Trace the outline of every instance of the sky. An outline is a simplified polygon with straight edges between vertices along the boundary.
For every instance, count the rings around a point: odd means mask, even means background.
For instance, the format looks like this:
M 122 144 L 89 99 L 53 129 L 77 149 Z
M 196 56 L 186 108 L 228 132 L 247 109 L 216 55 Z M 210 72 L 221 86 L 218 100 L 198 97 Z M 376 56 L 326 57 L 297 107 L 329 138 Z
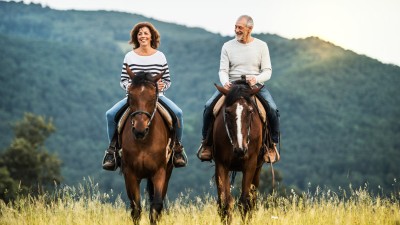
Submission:
M 166 22 L 170 22 L 191 27 L 201 27 L 211 32 L 230 36 L 234 36 L 234 24 L 239 16 L 245 14 L 250 15 L 254 21 L 253 33 L 267 33 L 276 34 L 288 39 L 315 36 L 339 46 L 357 53 L 366 55 L 385 63 L 390 63 L 400 66 L 400 0 L 228 0 L 204 0 L 198 1 L 182 0 L 51 0 L 22 0 L 26 3 L 39 3 L 54 9 L 65 10 L 69 9 L 84 10 L 105 10 L 126 12 L 138 14 Z

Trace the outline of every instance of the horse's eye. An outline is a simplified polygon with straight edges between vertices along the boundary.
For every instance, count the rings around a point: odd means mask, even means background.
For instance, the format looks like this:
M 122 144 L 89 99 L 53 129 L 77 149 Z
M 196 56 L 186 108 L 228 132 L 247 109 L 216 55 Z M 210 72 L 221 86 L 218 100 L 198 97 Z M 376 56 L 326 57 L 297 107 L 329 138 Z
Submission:
M 253 107 L 249 107 L 249 113 L 253 113 L 254 111 Z

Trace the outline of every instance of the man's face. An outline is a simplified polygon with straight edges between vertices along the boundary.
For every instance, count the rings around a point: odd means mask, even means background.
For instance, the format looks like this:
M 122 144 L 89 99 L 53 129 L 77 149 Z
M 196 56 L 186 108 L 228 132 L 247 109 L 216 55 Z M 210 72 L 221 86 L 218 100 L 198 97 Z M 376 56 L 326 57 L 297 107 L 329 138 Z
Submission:
M 245 18 L 238 19 L 235 25 L 235 29 L 236 39 L 240 42 L 246 41 L 244 40 L 247 39 L 251 31 L 251 28 L 247 27 L 246 24 L 247 22 Z

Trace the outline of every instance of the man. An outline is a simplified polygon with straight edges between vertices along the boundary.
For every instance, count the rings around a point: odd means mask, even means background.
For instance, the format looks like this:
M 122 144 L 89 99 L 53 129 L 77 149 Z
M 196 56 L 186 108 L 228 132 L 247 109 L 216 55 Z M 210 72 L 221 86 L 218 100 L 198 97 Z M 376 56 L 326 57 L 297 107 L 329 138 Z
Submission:
M 237 20 L 235 26 L 235 31 L 236 37 L 223 45 L 221 52 L 219 75 L 220 83 L 228 90 L 231 86 L 233 81 L 241 79 L 241 75 L 245 75 L 248 83 L 251 86 L 257 85 L 258 86 L 263 85 L 263 82 L 267 81 L 271 78 L 272 70 L 267 43 L 251 36 L 254 23 L 251 17 L 247 15 L 242 15 Z M 268 150 L 264 156 L 264 160 L 267 162 L 271 161 L 274 162 L 278 161 L 280 157 L 275 145 L 279 142 L 279 113 L 276 105 L 271 95 L 265 86 L 259 93 L 269 105 L 263 105 L 266 108 L 271 130 L 271 136 L 273 143 L 273 147 Z M 197 154 L 198 158 L 203 161 L 212 161 L 212 147 L 207 138 L 208 133 L 213 121 L 212 109 L 216 101 L 219 98 L 220 94 L 217 90 L 212 97 L 206 103 L 203 115 L 203 127 L 202 132 L 203 140 Z

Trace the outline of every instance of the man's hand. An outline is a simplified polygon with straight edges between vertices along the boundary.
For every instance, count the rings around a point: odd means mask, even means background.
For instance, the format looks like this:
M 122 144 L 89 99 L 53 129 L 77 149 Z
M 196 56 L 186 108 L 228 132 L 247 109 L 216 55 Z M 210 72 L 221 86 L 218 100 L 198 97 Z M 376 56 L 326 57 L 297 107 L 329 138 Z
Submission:
M 225 83 L 223 87 L 228 90 L 231 88 L 232 83 L 228 81 L 228 82 Z
M 257 82 L 256 76 L 252 75 L 247 75 L 246 78 L 247 83 L 251 86 L 254 86 Z

